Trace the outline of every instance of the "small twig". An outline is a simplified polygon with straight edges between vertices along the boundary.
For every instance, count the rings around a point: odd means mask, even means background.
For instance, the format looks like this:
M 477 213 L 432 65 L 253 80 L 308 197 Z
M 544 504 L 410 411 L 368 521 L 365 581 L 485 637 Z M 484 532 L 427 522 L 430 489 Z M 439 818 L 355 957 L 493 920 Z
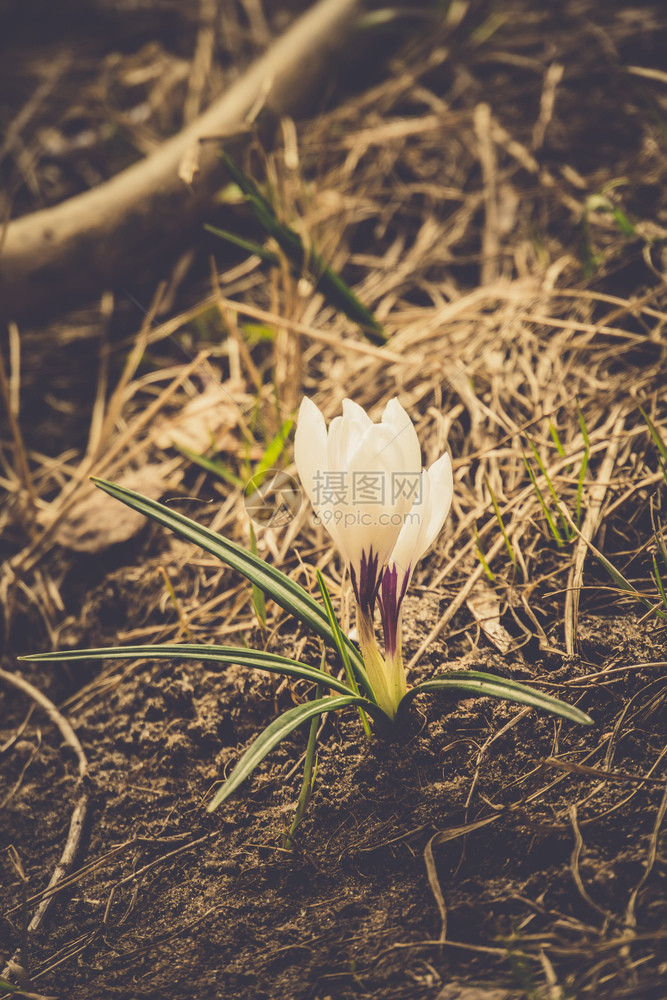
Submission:
M 575 885 L 582 899 L 598 913 L 608 921 L 610 914 L 593 899 L 588 892 L 583 884 L 579 867 L 579 860 L 583 846 L 583 840 L 578 823 L 577 810 L 577 805 L 573 802 L 569 806 L 568 814 L 572 827 L 574 838 L 574 844 L 570 860 L 570 868 Z
M 652 832 L 650 837 L 644 872 L 631 893 L 625 913 L 625 924 L 629 931 L 633 932 L 636 928 L 636 905 L 639 892 L 647 881 L 654 867 L 657 855 L 659 835 L 667 810 L 667 789 L 666 789 L 657 812 Z
M 608 448 L 601 464 L 597 479 L 589 491 L 587 511 L 576 545 L 574 565 L 569 572 L 565 602 L 564 625 L 567 655 L 574 655 L 578 620 L 579 601 L 583 579 L 584 563 L 591 542 L 600 524 L 602 506 L 610 484 L 621 443 L 626 417 L 622 414 L 617 419 L 611 432 Z M 615 408 L 618 414 L 620 406 Z
M 552 120 L 557 89 L 562 79 L 564 71 L 564 65 L 554 62 L 548 68 L 544 78 L 540 106 L 539 116 L 533 128 L 531 147 L 533 151 L 541 149 L 544 143 L 546 132 L 549 124 Z
M 88 770 L 88 762 L 80 742 L 70 723 L 46 696 L 22 677 L 0 669 L 0 679 L 24 693 L 42 708 L 59 730 L 64 741 L 74 752 L 78 761 L 79 785 L 82 789 L 73 811 L 66 843 L 51 876 L 45 895 L 32 917 L 27 928 L 28 934 L 33 933 L 40 927 L 46 916 L 56 892 L 56 888 L 69 872 L 74 862 L 79 850 L 88 807 L 89 795 L 85 787 Z M 2 973 L 3 978 L 11 975 L 11 964 L 20 961 L 20 949 L 12 958 Z
M 653 783 L 661 785 L 667 784 L 667 778 L 653 777 L 648 777 L 644 775 L 633 775 L 626 772 L 614 772 L 605 769 L 592 767 L 550 757 L 544 760 L 543 764 L 561 770 L 594 778 L 621 782 L 642 783 Z
M 434 847 L 466 835 L 494 822 L 499 818 L 500 814 L 495 814 L 484 819 L 461 826 L 448 829 L 440 832 L 431 837 L 426 846 L 424 853 L 424 858 L 429 884 L 438 908 L 441 920 L 441 931 L 438 943 L 446 944 L 447 926 L 447 910 L 445 901 L 438 877 L 433 852 Z

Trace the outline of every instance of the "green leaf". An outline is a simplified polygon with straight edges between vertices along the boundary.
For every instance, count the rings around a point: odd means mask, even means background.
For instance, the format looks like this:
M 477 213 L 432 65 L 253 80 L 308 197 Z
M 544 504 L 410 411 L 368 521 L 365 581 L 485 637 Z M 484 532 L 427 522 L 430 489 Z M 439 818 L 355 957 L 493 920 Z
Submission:
M 231 485 L 242 489 L 244 485 L 244 481 L 239 477 L 225 467 L 220 461 L 192 451 L 184 446 L 180 445 L 175 445 L 176 450 L 186 457 L 192 462 L 222 479 Z
M 636 231 L 635 227 L 626 215 L 619 207 L 614 207 L 612 214 L 622 234 L 629 237 L 636 235 Z
M 279 220 L 272 205 L 264 196 L 256 184 L 234 161 L 228 154 L 222 152 L 220 156 L 227 170 L 234 181 L 243 192 L 250 207 L 267 234 L 273 237 L 297 273 L 307 271 L 314 282 L 318 291 L 322 293 L 328 302 L 355 322 L 369 340 L 378 345 L 384 345 L 387 339 L 382 326 L 375 318 L 373 314 L 358 298 L 342 278 L 332 269 L 325 264 L 321 257 L 310 248 L 306 249 L 299 234 Z M 226 239 L 230 239 L 230 233 L 221 233 Z M 253 252 L 258 253 L 257 245 L 253 244 Z
M 345 636 L 335 616 L 330 596 L 323 577 L 319 568 L 316 573 L 325 608 L 332 630 L 336 647 L 346 672 L 350 686 L 356 694 L 360 694 L 357 682 L 358 679 L 364 688 L 366 694 L 372 701 L 376 701 L 374 693 L 365 673 L 357 678 L 350 660 L 345 640 Z
M 267 324 L 245 322 L 241 324 L 241 328 L 251 346 L 258 342 L 267 342 L 271 343 L 275 342 L 275 329 Z
M 253 583 L 252 586 L 252 597 L 253 603 L 259 622 L 264 629 L 267 625 L 267 621 L 265 595 L 263 590 Z M 253 555 L 257 556 L 257 547 L 255 531 L 252 522 L 250 524 L 250 533 L 251 551 Z
M 226 230 L 220 229 L 211 225 L 205 224 L 204 229 L 213 234 L 259 257 L 274 266 L 279 266 L 281 260 L 276 254 L 255 242 L 236 235 Z
M 349 685 L 356 695 L 360 693 L 356 677 L 344 641 L 344 636 L 334 612 L 330 596 L 323 577 L 319 569 L 317 569 L 317 580 L 335 640 L 337 649 L 345 670 Z M 367 718 L 362 708 L 358 708 L 358 712 L 367 738 L 371 735 Z M 366 694 L 373 702 L 377 701 L 375 695 L 369 683 Z M 367 679 L 364 675 L 359 677 L 363 687 Z
M 550 696 L 546 695 L 518 682 L 477 671 L 456 671 L 440 675 L 421 683 L 409 690 L 400 703 L 398 713 L 402 715 L 406 711 L 409 704 L 417 694 L 438 691 L 460 691 L 466 694 L 493 697 L 535 707 L 583 725 L 592 725 L 593 721 L 588 715 L 577 708 Z
M 511 542 L 505 528 L 498 503 L 493 490 L 487 477 L 485 475 L 484 480 L 491 498 L 497 520 L 507 548 L 512 563 L 516 570 L 517 563 Z M 481 550 L 478 539 L 478 550 L 481 555 Z
M 659 452 L 659 462 L 663 477 L 667 483 L 667 447 L 658 429 L 648 416 L 643 408 L 639 406 L 640 412 L 649 430 L 650 435 Z
M 656 607 L 653 602 L 639 592 L 629 580 L 608 560 L 606 556 L 589 541 L 587 544 L 589 549 L 597 560 L 607 572 L 621 590 L 630 595 L 640 602 L 651 612 L 655 611 Z M 660 611 L 656 611 L 657 616 L 665 617 Z
M 369 705 L 366 699 L 354 695 L 345 697 L 324 697 L 290 709 L 269 725 L 251 745 L 207 807 L 208 811 L 212 812 L 233 793 L 271 751 L 276 746 L 300 725 L 315 716 L 334 711 L 338 711 L 351 705 Z
M 98 659 L 107 660 L 133 658 L 187 660 L 233 664 L 285 675 L 318 683 L 344 694 L 351 694 L 349 686 L 318 668 L 269 652 L 246 648 L 184 643 L 180 644 L 142 645 L 40 653 L 23 656 L 18 659 L 27 661 L 70 662 L 75 660 Z
M 310 722 L 309 734 L 304 763 L 304 769 L 301 789 L 297 803 L 297 807 L 291 824 L 283 840 L 283 845 L 288 851 L 294 848 L 294 836 L 303 819 L 306 810 L 314 790 L 317 765 L 316 747 L 319 717 L 314 715 Z M 315 696 L 316 701 L 324 694 L 319 684 Z M 321 667 L 324 668 L 324 654 Z
M 280 606 L 308 626 L 333 648 L 337 648 L 331 627 L 324 609 L 298 584 L 276 568 L 233 542 L 159 503 L 128 489 L 95 477 L 91 477 L 94 484 L 116 499 L 168 528 L 218 558 L 262 589 Z M 344 640 L 357 675 L 365 671 L 361 653 L 345 635 Z
M 30 993 L 21 986 L 16 986 L 12 983 L 7 982 L 7 980 L 0 977 L 0 988 L 7 993 L 11 993 L 13 996 L 20 997 L 24 1000 L 58 1000 L 58 997 L 50 996 L 46 996 L 42 993 Z
M 561 458 L 565 458 L 565 451 L 557 431 L 557 429 L 551 420 L 549 422 L 549 431 L 556 448 Z
M 474 528 L 474 532 L 478 557 L 483 568 L 489 580 L 493 583 L 495 580 L 495 576 L 486 559 L 481 545 L 481 541 L 475 523 Z
M 253 474 L 253 481 L 262 476 L 269 470 L 273 468 L 284 450 L 288 438 L 294 423 L 294 419 L 286 419 L 278 432 L 267 447 L 262 458 L 256 467 Z
M 560 502 L 553 485 L 552 481 L 535 445 L 530 438 L 528 438 L 529 444 L 539 468 L 544 477 L 553 500 L 559 513 L 559 518 L 565 535 L 569 540 L 571 537 L 567 522 L 560 510 Z
M 22 998 L 25 1000 L 57 1000 L 57 998 L 52 996 L 45 996 L 45 995 L 27 991 L 20 987 L 9 982 L 3 978 L 0 977 L 0 989 L 13 995 Z
M 652 557 L 654 572 L 657 585 L 660 593 L 664 608 L 667 609 L 667 595 L 665 588 L 659 569 L 656 556 L 654 553 Z
M 563 539 L 555 523 L 552 518 L 544 497 L 540 489 L 535 475 L 528 461 L 527 457 L 524 452 L 523 456 L 524 462 L 534 489 L 536 493 L 546 519 L 555 540 L 560 548 L 564 545 Z

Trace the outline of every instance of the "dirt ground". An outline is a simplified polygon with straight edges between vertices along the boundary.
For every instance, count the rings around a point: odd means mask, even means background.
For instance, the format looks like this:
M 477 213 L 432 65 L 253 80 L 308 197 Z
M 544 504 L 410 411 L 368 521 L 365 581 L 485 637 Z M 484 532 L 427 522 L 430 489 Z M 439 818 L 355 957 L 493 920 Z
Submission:
M 399 33 L 380 34 L 372 57 L 343 85 L 326 88 L 318 114 L 279 126 L 271 144 L 251 133 L 244 162 L 285 221 L 349 283 L 386 329 L 387 345 L 375 346 L 303 276 L 202 233 L 165 257 L 152 275 L 65 310 L 56 302 L 44 323 L 18 319 L 3 329 L 1 383 L 4 416 L 0 440 L 2 656 L 0 679 L 0 963 L 25 995 L 94 1000 L 113 998 L 256 1000 L 667 1000 L 664 814 L 667 809 L 665 679 L 667 660 L 667 397 L 665 327 L 667 320 L 667 14 L 661 6 L 570 0 L 547 10 L 532 0 L 509 0 L 502 8 L 480 1 L 419 7 Z M 234 796 L 212 815 L 205 805 L 246 746 L 277 714 L 314 695 L 307 685 L 239 668 L 157 660 L 35 664 L 16 657 L 45 650 L 182 641 L 257 646 L 319 665 L 321 642 L 268 601 L 264 624 L 248 583 L 212 558 L 93 490 L 88 475 L 124 482 L 249 547 L 253 544 L 243 487 L 263 461 L 294 475 L 291 423 L 305 393 L 331 418 L 348 395 L 377 416 L 395 394 L 415 420 L 426 466 L 450 447 L 456 494 L 446 528 L 416 572 L 406 604 L 405 659 L 411 684 L 444 669 L 478 669 L 523 681 L 582 708 L 595 719 L 590 730 L 492 699 L 417 698 L 408 728 L 393 739 L 366 738 L 354 710 L 321 723 L 314 795 L 290 851 L 283 844 L 298 799 L 307 732 L 299 730 L 277 748 Z M 298 6 L 210 0 L 197 15 L 165 0 L 111 5 L 99 1 L 69 23 L 21 19 L 3 58 L 0 171 L 3 215 L 22 216 L 103 182 L 184 125 L 285 28 Z M 319 566 L 347 627 L 351 589 L 342 562 L 305 502 L 293 517 L 253 523 L 257 552 L 315 593 Z M 244 208 L 234 205 L 240 236 L 263 239 Z M 228 190 L 211 207 L 211 221 L 221 226 Z M 72 727 L 74 741 L 55 724 L 49 702 Z M 53 900 L 35 930 L 27 926 L 48 895 Z M 75 850 L 57 870 L 74 830 Z M 46 894 L 55 871 L 63 884 Z

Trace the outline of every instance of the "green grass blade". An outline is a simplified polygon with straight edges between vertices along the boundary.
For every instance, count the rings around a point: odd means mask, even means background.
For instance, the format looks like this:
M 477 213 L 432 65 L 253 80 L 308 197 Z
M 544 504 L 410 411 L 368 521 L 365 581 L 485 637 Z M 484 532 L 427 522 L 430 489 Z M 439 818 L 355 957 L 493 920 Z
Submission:
M 292 850 L 294 846 L 294 836 L 302 821 L 313 793 L 317 768 L 316 746 L 319 721 L 319 716 L 314 716 L 310 722 L 309 735 L 305 757 L 302 784 L 293 820 L 283 840 L 284 849 Z M 323 696 L 322 686 L 318 685 L 315 696 L 315 701 Z M 324 667 L 325 659 L 323 654 L 322 661 L 322 670 Z
M 280 259 L 275 253 L 255 242 L 244 238 L 225 230 L 207 224 L 203 226 L 205 230 L 259 257 L 266 262 L 276 267 L 280 265 Z
M 254 583 L 252 583 L 252 600 L 260 625 L 265 629 L 267 625 L 266 604 L 264 591 Z M 256 536 L 252 522 L 250 522 L 250 550 L 253 555 L 257 557 L 257 547 Z
M 648 428 L 651 437 L 659 452 L 661 470 L 666 483 L 667 481 L 667 447 L 658 429 L 641 406 L 639 406 L 640 412 Z
M 654 530 L 654 538 L 662 559 L 666 569 L 667 569 L 667 549 L 662 539 L 661 531 L 663 530 L 661 526 L 659 530 Z
M 253 475 L 253 481 L 257 478 L 273 468 L 279 459 L 284 449 L 294 423 L 294 419 L 287 419 L 267 447 L 262 458 L 255 469 Z
M 302 587 L 276 568 L 250 553 L 242 547 L 161 504 L 124 487 L 93 477 L 92 481 L 101 489 L 116 499 L 175 532 L 179 536 L 199 546 L 257 585 L 280 606 L 308 626 L 328 644 L 336 649 L 336 643 L 325 610 Z M 357 673 L 364 670 L 361 653 L 347 637 L 343 636 L 351 660 Z
M 552 518 L 543 495 L 539 487 L 534 473 L 529 463 L 526 455 L 524 453 L 523 459 L 530 478 L 537 495 L 544 514 L 550 529 L 559 547 L 563 547 L 564 541 L 561 534 Z
M 11 983 L 0 977 L 0 989 L 17 997 L 21 1000 L 59 1000 L 52 995 L 48 996 L 43 994 L 30 991 L 30 992 L 21 987 Z
M 316 570 L 317 578 L 325 609 L 331 625 L 339 655 L 344 666 L 349 685 L 355 693 L 359 694 L 358 680 L 361 683 L 367 696 L 372 701 L 377 701 L 366 674 L 361 675 L 357 678 L 349 658 L 346 645 L 343 640 L 344 636 L 334 612 L 330 596 L 323 577 L 319 569 Z M 361 707 L 359 713 L 366 736 L 371 737 L 370 729 L 366 715 Z
M 365 699 L 356 696 L 336 697 L 327 696 L 290 709 L 269 725 L 251 745 L 222 786 L 217 792 L 206 809 L 211 813 L 232 794 L 273 749 L 303 723 L 314 717 L 327 712 L 338 711 L 351 705 L 368 704 Z
M 176 449 L 193 463 L 208 471 L 227 482 L 231 485 L 242 489 L 244 485 L 244 481 L 239 477 L 230 471 L 218 460 L 209 458 L 204 455 L 194 452 L 182 445 L 175 445 Z
M 575 707 L 520 683 L 477 671 L 456 671 L 441 675 L 419 684 L 406 693 L 399 707 L 399 713 L 403 713 L 416 694 L 439 691 L 459 691 L 464 695 L 488 696 L 526 705 L 549 712 L 579 724 L 592 725 L 593 721 L 588 715 Z
M 651 602 L 641 594 L 607 558 L 607 557 L 589 541 L 588 546 L 593 555 L 620 589 L 642 603 L 648 608 L 652 610 L 653 606 Z
M 563 533 L 569 540 L 572 536 L 567 522 L 560 509 L 560 501 L 557 495 L 550 476 L 534 443 L 529 438 L 528 441 L 539 468 L 545 479 L 549 491 L 556 506 Z
M 558 452 L 561 458 L 565 458 L 565 451 L 563 445 L 559 436 L 556 427 L 550 419 L 549 424 L 549 430 L 551 437 Z
M 307 251 L 299 234 L 278 219 L 272 205 L 263 195 L 255 183 L 234 161 L 228 154 L 222 152 L 220 156 L 228 172 L 245 196 L 257 219 L 269 235 L 273 237 L 297 272 L 307 271 L 321 294 L 326 298 L 328 302 L 355 322 L 370 341 L 381 346 L 387 342 L 383 328 L 370 311 L 356 296 L 340 276 L 325 264 L 323 260 L 311 249 Z
M 349 686 L 321 669 L 270 652 L 242 647 L 233 647 L 198 644 L 175 644 L 143 645 L 39 653 L 18 657 L 22 661 L 71 662 L 75 660 L 156 659 L 189 660 L 237 665 L 284 675 L 324 685 L 342 694 L 351 694 Z
M 614 207 L 612 214 L 622 234 L 628 237 L 632 237 L 636 235 L 636 229 L 635 227 L 625 213 L 618 207 Z
M 484 480 L 489 492 L 496 517 L 508 551 L 510 558 L 515 569 L 517 564 L 515 555 L 501 515 L 497 500 L 493 490 L 487 477 L 485 475 Z M 481 555 L 481 550 L 478 542 L 478 550 Z
M 481 545 L 481 541 L 475 524 L 474 528 L 474 532 L 478 557 L 483 568 L 490 582 L 495 582 L 495 576 L 486 559 Z
M 642 604 L 652 613 L 661 618 L 667 618 L 667 613 L 660 610 L 659 605 L 654 604 L 651 600 L 639 592 L 630 581 L 625 578 L 624 576 L 589 539 L 585 539 L 586 546 L 600 564 L 606 571 L 621 591 L 627 594 Z M 583 539 L 581 532 L 575 527 L 576 533 Z
M 658 588 L 660 593 L 664 608 L 667 610 L 667 597 L 655 554 L 653 554 L 652 558 L 655 577 Z

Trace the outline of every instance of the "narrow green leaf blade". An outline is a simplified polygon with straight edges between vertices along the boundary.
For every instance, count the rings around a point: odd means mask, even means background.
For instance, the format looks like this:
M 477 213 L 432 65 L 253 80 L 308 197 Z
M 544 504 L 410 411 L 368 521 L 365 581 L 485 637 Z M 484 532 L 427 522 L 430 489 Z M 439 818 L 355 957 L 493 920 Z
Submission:
M 258 221 L 276 241 L 296 271 L 300 273 L 305 269 L 327 301 L 354 321 L 370 341 L 381 346 L 385 344 L 387 339 L 382 326 L 367 307 L 357 297 L 341 276 L 328 266 L 314 250 L 307 250 L 297 232 L 279 220 L 272 205 L 264 196 L 256 184 L 234 161 L 227 153 L 221 152 L 220 156 L 228 172 L 245 196 Z
M 659 590 L 664 608 L 667 609 L 667 596 L 660 572 L 655 554 L 652 557 L 655 577 Z
M 40 994 L 33 992 L 28 992 L 21 987 L 11 983 L 0 977 L 0 988 L 6 992 L 16 996 L 25 1000 L 58 1000 L 57 997 Z
M 316 573 L 325 608 L 332 630 L 336 647 L 346 672 L 350 686 L 359 695 L 358 681 L 360 682 L 366 694 L 374 702 L 376 698 L 365 671 L 357 677 L 349 657 L 344 634 L 336 618 L 330 596 L 323 577 L 319 568 Z
M 254 471 L 253 479 L 260 477 L 274 466 L 283 452 L 294 423 L 294 419 L 287 419 L 282 425 L 279 431 L 268 445 L 264 454 Z
M 552 518 L 541 490 L 540 489 L 535 475 L 531 467 L 525 454 L 524 453 L 523 459 L 534 489 L 536 493 L 544 514 L 553 536 L 559 547 L 563 546 L 564 542 L 562 537 Z
M 253 604 L 259 621 L 264 629 L 267 625 L 266 604 L 264 591 L 253 582 L 252 589 Z M 257 548 L 256 537 L 253 525 L 251 521 L 250 528 L 251 554 L 257 556 Z
M 565 451 L 556 427 L 550 419 L 549 424 L 549 431 L 552 439 L 561 458 L 565 458 Z
M 577 708 L 551 696 L 544 694 L 518 682 L 477 671 L 454 671 L 433 678 L 417 685 L 408 691 L 399 707 L 399 712 L 405 711 L 410 702 L 417 694 L 437 691 L 459 691 L 465 694 L 498 698 L 526 705 L 546 711 L 582 725 L 592 725 L 593 721 L 587 714 Z
M 353 695 L 345 697 L 324 697 L 290 709 L 269 725 L 251 745 L 207 807 L 208 812 L 212 812 L 234 792 L 270 752 L 274 748 L 300 725 L 313 717 L 327 712 L 340 710 L 351 705 L 367 704 L 365 699 Z
M 242 489 L 244 485 L 243 480 L 225 467 L 220 461 L 192 451 L 181 445 L 175 445 L 174 447 L 189 460 L 222 479 L 231 485 Z
M 333 633 L 324 609 L 299 585 L 282 572 L 233 542 L 158 502 L 126 488 L 95 477 L 91 477 L 96 486 L 126 505 L 163 525 L 216 557 L 264 590 L 280 606 L 308 626 L 331 646 L 336 649 Z M 361 653 L 348 638 L 343 637 L 356 672 L 364 670 Z
M 343 694 L 351 694 L 349 686 L 321 669 L 266 651 L 238 647 L 177 643 L 178 644 L 142 645 L 39 653 L 18 657 L 22 661 L 71 662 L 75 660 L 154 659 L 193 660 L 238 665 L 302 679 L 325 685 Z
M 663 476 L 667 483 L 667 447 L 658 429 L 641 406 L 639 406 L 640 412 L 647 426 L 652 439 L 659 452 L 659 460 Z
M 507 548 L 512 563 L 516 570 L 517 563 L 516 559 L 510 539 L 505 528 L 496 496 L 487 477 L 485 475 L 484 480 L 491 498 L 497 520 Z M 478 550 L 481 554 L 481 548 L 478 541 Z
M 274 266 L 279 266 L 280 260 L 276 254 L 253 241 L 244 238 L 225 230 L 206 224 L 203 229 L 259 257 Z

